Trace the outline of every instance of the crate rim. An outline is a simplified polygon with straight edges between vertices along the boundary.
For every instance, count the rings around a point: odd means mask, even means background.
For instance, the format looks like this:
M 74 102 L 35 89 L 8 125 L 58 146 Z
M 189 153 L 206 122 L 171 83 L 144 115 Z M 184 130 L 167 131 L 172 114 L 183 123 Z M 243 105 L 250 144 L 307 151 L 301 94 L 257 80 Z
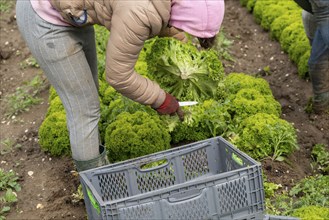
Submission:
M 256 168 L 260 170 L 262 170 L 260 166 L 255 164 L 255 165 L 238 169 L 234 170 L 235 172 L 234 174 L 227 172 L 204 177 L 197 178 L 192 181 L 189 181 L 164 188 L 155 190 L 159 194 L 163 194 L 170 191 L 177 190 L 182 188 L 186 188 L 190 187 L 194 185 L 198 185 L 203 183 L 212 182 L 218 180 L 218 176 L 220 176 L 222 180 L 223 178 L 227 179 L 231 178 L 235 176 L 241 176 L 239 177 L 247 176 L 248 173 L 247 170 Z M 93 194 L 93 196 L 98 199 L 97 200 L 100 206 L 104 207 L 108 205 L 116 204 L 124 202 L 129 202 L 130 200 L 134 200 L 138 199 L 140 200 L 151 197 L 149 195 L 154 193 L 154 191 L 149 191 L 151 192 L 147 192 L 140 194 L 131 196 L 124 198 L 114 200 L 110 201 L 103 201 L 103 199 L 97 194 Z M 86 185 L 87 185 L 89 189 L 95 189 L 93 185 L 92 185 L 90 181 L 84 181 Z M 86 176 L 80 177 L 85 180 L 88 179 Z M 241 172 L 247 173 L 245 175 L 241 175 Z M 262 175 L 261 172 L 260 175 Z
M 197 178 L 192 181 L 188 181 L 184 183 L 177 184 L 172 186 L 155 190 L 159 194 L 163 194 L 168 191 L 176 190 L 181 188 L 188 187 L 198 184 L 215 181 L 219 177 L 227 179 L 234 176 L 243 176 L 240 172 L 248 173 L 248 170 L 257 168 L 257 169 L 261 170 L 261 163 L 255 160 L 240 150 L 220 136 L 188 144 L 179 147 L 155 153 L 125 161 L 120 162 L 89 170 L 80 173 L 80 177 L 90 190 L 94 191 L 95 188 L 88 177 L 88 175 L 92 176 L 99 175 L 113 171 L 114 168 L 124 171 L 127 169 L 132 167 L 131 163 L 136 164 L 142 159 L 146 158 L 150 158 L 155 155 L 162 156 L 173 151 L 178 152 L 187 148 L 192 144 L 195 145 L 189 148 L 191 148 L 188 152 L 192 152 L 208 144 L 212 141 L 223 142 L 236 153 L 240 156 L 249 161 L 252 165 L 245 166 L 234 170 L 235 173 L 227 172 L 216 174 L 209 176 L 204 176 Z M 93 195 L 101 207 L 106 207 L 106 205 L 116 204 L 131 200 L 142 199 L 149 197 L 150 193 L 151 194 L 155 192 L 153 191 L 148 192 L 110 201 L 105 201 L 97 194 L 93 194 Z M 262 175 L 261 171 L 259 175 Z
M 140 164 L 139 161 L 142 161 L 148 163 L 162 159 L 164 155 L 169 153 L 172 152 L 178 152 L 178 153 L 183 150 L 186 150 L 188 152 L 192 152 L 198 149 L 199 148 L 203 147 L 202 144 L 205 145 L 211 142 L 211 141 L 215 141 L 219 142 L 219 140 L 225 143 L 228 147 L 232 149 L 241 157 L 249 161 L 253 164 L 261 165 L 261 163 L 252 158 L 244 152 L 240 150 L 234 145 L 222 137 L 220 136 L 216 136 L 218 137 L 215 137 L 188 144 L 162 151 L 127 160 L 114 163 L 99 167 L 98 167 L 80 172 L 80 176 L 89 174 L 90 175 L 98 175 L 103 173 L 106 168 L 106 172 L 111 171 L 113 171 L 113 169 L 117 169 L 124 170 L 131 167 L 133 165 Z M 191 148 L 188 150 L 185 149 Z M 194 146 L 189 146 L 192 145 Z M 145 160 L 148 159 L 150 160 Z

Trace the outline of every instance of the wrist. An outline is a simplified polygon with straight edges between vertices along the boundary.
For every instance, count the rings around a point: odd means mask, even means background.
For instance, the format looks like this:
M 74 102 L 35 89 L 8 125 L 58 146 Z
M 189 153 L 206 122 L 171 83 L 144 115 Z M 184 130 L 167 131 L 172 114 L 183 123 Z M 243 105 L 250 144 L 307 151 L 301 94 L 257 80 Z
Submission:
M 157 108 L 156 109 L 157 112 L 161 114 L 168 114 L 170 115 L 174 113 L 179 109 L 179 105 L 178 102 L 175 97 L 168 93 L 166 93 L 166 97 L 163 103 Z
M 158 110 L 163 109 L 164 109 L 168 107 L 170 105 L 171 101 L 168 93 L 167 93 L 165 98 L 163 102 L 157 109 L 160 109 Z
M 166 92 L 162 90 L 159 95 L 155 102 L 150 106 L 154 109 L 155 109 L 159 108 L 164 102 L 166 98 Z

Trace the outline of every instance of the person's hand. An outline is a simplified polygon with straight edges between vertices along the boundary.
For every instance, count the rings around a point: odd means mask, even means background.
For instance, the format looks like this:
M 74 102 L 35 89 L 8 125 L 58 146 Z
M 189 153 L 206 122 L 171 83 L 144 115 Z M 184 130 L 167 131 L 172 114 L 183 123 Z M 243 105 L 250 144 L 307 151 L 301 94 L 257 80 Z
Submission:
M 161 106 L 156 109 L 157 112 L 162 115 L 172 115 L 176 114 L 179 116 L 180 120 L 184 120 L 184 113 L 180 107 L 178 102 L 176 98 L 170 94 L 168 93 L 166 93 L 166 97 L 165 100 Z

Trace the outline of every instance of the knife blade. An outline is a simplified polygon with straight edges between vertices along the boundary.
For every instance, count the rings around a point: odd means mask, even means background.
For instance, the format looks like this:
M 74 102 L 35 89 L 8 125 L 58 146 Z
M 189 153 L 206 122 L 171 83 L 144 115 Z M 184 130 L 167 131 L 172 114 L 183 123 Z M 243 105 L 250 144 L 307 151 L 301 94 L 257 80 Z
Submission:
M 190 106 L 198 104 L 198 102 L 196 101 L 182 101 L 184 102 L 179 102 L 179 106 L 182 106 L 180 107 L 185 106 Z

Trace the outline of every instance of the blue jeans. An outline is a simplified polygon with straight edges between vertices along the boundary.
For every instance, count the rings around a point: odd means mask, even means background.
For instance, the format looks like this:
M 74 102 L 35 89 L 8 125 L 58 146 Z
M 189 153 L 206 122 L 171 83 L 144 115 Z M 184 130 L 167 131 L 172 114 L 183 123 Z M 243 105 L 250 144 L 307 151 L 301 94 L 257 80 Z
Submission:
M 312 7 L 313 15 L 303 10 L 303 21 L 306 33 L 309 38 L 312 47 L 311 54 L 308 64 L 309 64 L 309 71 L 312 83 L 315 103 L 327 107 L 329 104 L 329 0 L 310 0 Z
M 315 64 L 319 62 L 328 61 L 329 55 L 329 1 L 327 0 L 310 0 L 310 1 L 312 5 L 313 13 L 314 19 L 313 17 L 313 22 L 315 22 L 314 26 L 317 27 L 313 30 L 315 31 L 314 36 L 314 37 L 311 41 L 312 45 L 312 49 L 311 56 L 309 62 L 311 64 Z

